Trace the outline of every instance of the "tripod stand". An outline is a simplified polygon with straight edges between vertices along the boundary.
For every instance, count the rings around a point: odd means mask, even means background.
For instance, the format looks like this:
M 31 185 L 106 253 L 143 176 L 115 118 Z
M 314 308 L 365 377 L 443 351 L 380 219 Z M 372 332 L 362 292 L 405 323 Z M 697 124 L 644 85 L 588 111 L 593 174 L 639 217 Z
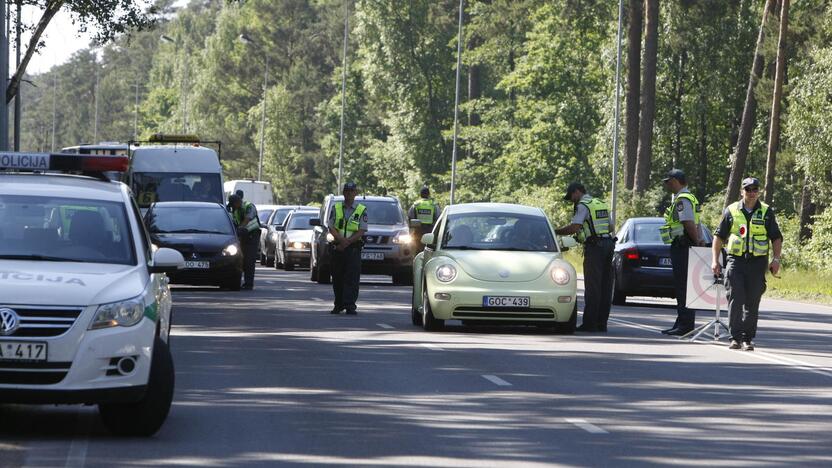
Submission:
M 718 341 L 720 338 L 720 327 L 724 329 L 727 333 L 730 331 L 727 325 L 721 320 L 721 298 L 724 291 L 724 273 L 720 272 L 718 276 L 714 274 L 714 280 L 712 286 L 710 287 L 715 288 L 716 295 L 715 308 L 715 315 L 713 319 L 705 324 L 698 327 L 682 337 L 682 338 L 686 338 L 690 337 L 688 341 L 695 341 L 712 326 L 714 327 L 713 332 L 714 341 Z

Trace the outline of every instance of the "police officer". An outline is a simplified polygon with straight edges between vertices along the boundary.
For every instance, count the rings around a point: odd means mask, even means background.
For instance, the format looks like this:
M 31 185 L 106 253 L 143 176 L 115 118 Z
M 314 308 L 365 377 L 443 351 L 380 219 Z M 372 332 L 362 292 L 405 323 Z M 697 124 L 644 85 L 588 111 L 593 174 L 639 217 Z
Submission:
M 423 186 L 420 191 L 420 200 L 413 204 L 408 213 L 409 219 L 418 219 L 420 222 L 420 229 L 414 232 L 421 251 L 424 247 L 421 243 L 421 235 L 432 231 L 440 211 L 439 207 L 430 196 L 430 191 L 427 186 Z
M 671 202 L 664 215 L 665 223 L 660 229 L 662 241 L 666 244 L 670 244 L 670 252 L 672 265 L 674 286 L 677 302 L 677 317 L 673 327 L 662 331 L 665 334 L 677 336 L 685 335 L 694 329 L 695 321 L 695 311 L 687 308 L 686 303 L 687 276 L 689 249 L 693 246 L 705 246 L 700 223 L 701 205 L 698 200 L 688 189 L 684 172 L 678 169 L 671 169 L 663 180 L 665 189 L 673 194 Z
M 574 203 L 574 214 L 571 223 L 554 231 L 559 235 L 569 235 L 576 234 L 577 241 L 584 244 L 584 260 L 583 264 L 585 284 L 583 323 L 577 330 L 587 332 L 606 332 L 611 305 L 612 293 L 612 259 L 614 248 L 614 240 L 610 234 L 612 229 L 608 205 L 600 199 L 591 197 L 582 183 L 574 182 L 568 185 L 564 199 Z
M 758 199 L 760 191 L 760 181 L 752 177 L 742 180 L 742 199 L 730 205 L 724 210 L 721 221 L 716 231 L 712 251 L 712 268 L 715 275 L 719 276 L 721 272 L 720 258 L 722 247 L 727 245 L 726 285 L 729 313 L 729 327 L 732 338 L 729 345 L 729 349 L 741 349 L 750 351 L 754 349 L 753 340 L 756 334 L 760 299 L 766 288 L 765 273 L 767 269 L 775 276 L 779 271 L 783 237 L 776 220 L 773 209 Z M 769 244 L 774 255 L 769 263 Z
M 229 205 L 231 208 L 232 217 L 237 227 L 238 238 L 241 244 L 243 256 L 244 282 L 242 289 L 249 290 L 253 289 L 253 285 L 255 270 L 255 263 L 259 247 L 260 225 L 255 206 L 251 203 L 243 200 L 238 194 L 229 196 Z
M 365 205 L 356 202 L 357 187 L 354 182 L 347 182 L 343 187 L 344 202 L 336 202 L 330 213 L 329 224 L 329 231 L 335 239 L 331 245 L 332 250 L 332 273 L 334 297 L 334 306 L 330 313 L 338 314 L 344 309 L 348 315 L 356 315 L 356 302 L 359 292 L 361 265 L 361 250 L 363 242 L 363 237 L 367 230 L 368 217 Z

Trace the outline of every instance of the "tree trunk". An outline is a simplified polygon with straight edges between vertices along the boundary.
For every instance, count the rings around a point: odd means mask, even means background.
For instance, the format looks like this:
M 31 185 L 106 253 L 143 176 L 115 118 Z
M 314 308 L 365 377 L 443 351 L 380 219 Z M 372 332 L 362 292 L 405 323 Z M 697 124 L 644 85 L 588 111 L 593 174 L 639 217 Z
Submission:
M 677 163 L 680 159 L 681 155 L 682 115 L 682 99 L 684 95 L 684 89 L 685 69 L 687 57 L 687 53 L 683 50 L 679 57 L 678 61 L 679 67 L 678 71 L 676 93 L 674 101 L 674 118 L 675 132 L 673 148 L 673 167 L 677 167 Z
M 641 45 L 643 22 L 642 0 L 629 0 L 628 48 L 627 57 L 628 69 L 626 103 L 626 120 L 624 162 L 624 180 L 626 189 L 633 190 L 638 145 L 639 123 L 640 89 L 641 55 Z
M 788 20 L 789 0 L 780 0 L 781 6 L 778 44 L 777 59 L 769 136 L 768 143 L 767 166 L 765 181 L 765 194 L 764 199 L 766 203 L 771 204 L 773 200 L 773 196 L 775 189 L 776 159 L 780 144 L 780 120 L 783 80 L 785 75 L 786 57 L 786 37 L 788 30 Z
M 644 66 L 642 78 L 641 103 L 641 120 L 639 124 L 639 136 L 634 183 L 634 191 L 639 194 L 644 193 L 649 185 L 649 179 L 651 167 L 652 151 L 652 137 L 655 115 L 656 74 L 657 58 L 659 10 L 659 0 L 645 0 L 645 41 L 643 62 Z
M 706 108 L 703 101 L 700 106 L 700 137 L 699 146 L 700 168 L 700 178 L 697 190 L 697 196 L 700 200 L 704 200 L 708 192 L 707 184 L 708 180 L 707 138 Z
M 799 240 L 804 241 L 810 239 L 812 236 L 811 224 L 813 223 L 813 217 L 817 211 L 817 206 L 812 200 L 811 195 L 810 184 L 811 180 L 808 174 L 805 174 L 801 197 L 799 234 Z
M 765 35 L 765 27 L 768 16 L 774 5 L 774 0 L 767 0 L 763 9 L 761 25 L 759 31 L 751 73 L 749 79 L 746 96 L 736 148 L 732 160 L 732 164 L 727 187 L 724 205 L 726 207 L 738 199 L 740 185 L 745 169 L 749 146 L 752 135 L 757 104 L 754 94 L 755 89 L 764 67 L 763 46 Z
M 11 102 L 16 94 L 26 70 L 31 59 L 36 50 L 42 36 L 51 20 L 58 12 L 66 1 L 62 0 L 52 0 L 47 5 L 40 19 L 34 29 L 25 53 L 17 69 L 9 81 L 6 94 L 6 99 L 7 103 Z

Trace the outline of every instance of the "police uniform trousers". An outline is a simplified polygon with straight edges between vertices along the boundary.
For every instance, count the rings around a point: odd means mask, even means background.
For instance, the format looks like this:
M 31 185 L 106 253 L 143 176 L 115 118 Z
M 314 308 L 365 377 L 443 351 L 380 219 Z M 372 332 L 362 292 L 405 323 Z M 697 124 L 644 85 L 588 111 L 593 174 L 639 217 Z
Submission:
M 431 233 L 433 229 L 434 225 L 422 225 L 413 231 L 414 238 L 415 242 L 414 244 L 416 248 L 414 255 L 420 253 L 425 249 L 425 245 L 421 241 L 421 239 L 424 234 Z
M 332 254 L 332 280 L 334 295 L 334 309 L 339 310 L 345 309 L 348 311 L 355 311 L 359 291 L 361 267 L 361 247 L 360 243 L 353 243 L 343 251 L 339 251 L 333 247 Z
M 612 293 L 612 260 L 614 248 L 614 241 L 611 237 L 589 238 L 584 245 L 584 258 L 583 262 L 585 287 L 584 298 L 583 326 L 590 329 L 606 330 L 611 307 Z
M 677 317 L 673 327 L 684 330 L 692 330 L 695 325 L 695 311 L 686 307 L 687 277 L 689 258 L 690 242 L 683 236 L 673 240 L 670 249 L 673 277 L 673 283 L 677 301 Z
M 732 338 L 738 341 L 751 341 L 755 337 L 757 328 L 759 304 L 762 296 L 766 289 L 766 283 L 765 274 L 767 270 L 768 260 L 767 256 L 739 256 L 729 255 L 726 267 L 726 278 L 725 282 L 728 302 L 729 316 L 729 330 Z
M 242 235 L 240 238 L 243 256 L 244 287 L 253 287 L 256 263 L 259 246 L 259 239 L 260 231 L 259 229 L 254 232 L 248 232 Z

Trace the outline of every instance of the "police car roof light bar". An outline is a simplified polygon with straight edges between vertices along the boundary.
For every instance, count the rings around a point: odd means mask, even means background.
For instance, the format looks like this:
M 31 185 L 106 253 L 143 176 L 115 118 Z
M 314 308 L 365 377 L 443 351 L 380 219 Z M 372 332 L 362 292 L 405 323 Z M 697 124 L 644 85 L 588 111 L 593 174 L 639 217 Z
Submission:
M 78 172 L 88 174 L 98 174 L 109 171 L 120 172 L 127 172 L 129 161 L 126 156 L 95 156 L 59 153 L 32 153 L 10 152 L 0 152 L 0 170 L 5 170 L 25 172 Z

